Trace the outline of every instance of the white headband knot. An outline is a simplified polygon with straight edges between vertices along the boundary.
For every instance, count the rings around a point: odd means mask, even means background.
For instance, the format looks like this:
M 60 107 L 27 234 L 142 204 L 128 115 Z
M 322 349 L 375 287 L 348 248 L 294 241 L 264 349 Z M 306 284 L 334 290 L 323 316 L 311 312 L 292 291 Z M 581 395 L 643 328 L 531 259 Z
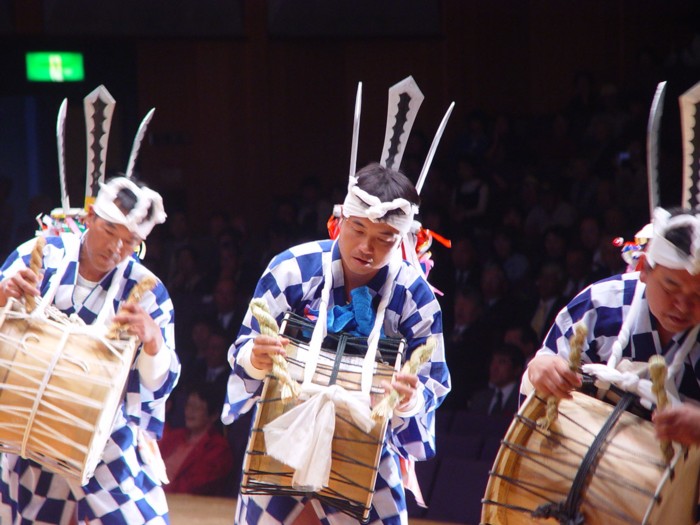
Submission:
M 700 216 L 691 214 L 684 214 L 673 216 L 667 211 L 661 208 L 655 208 L 653 219 L 653 237 L 650 239 L 646 257 L 652 267 L 658 264 L 671 269 L 682 269 L 687 271 L 692 275 L 700 274 Z M 690 254 L 686 254 L 665 238 L 669 231 L 685 226 L 690 229 Z
M 413 219 L 418 210 L 418 206 L 403 198 L 397 198 L 387 202 L 383 202 L 377 197 L 361 189 L 357 184 L 358 180 L 356 176 L 349 177 L 348 191 L 341 212 L 346 219 L 351 216 L 364 217 L 373 222 L 384 222 L 395 228 L 402 235 L 408 234 L 413 223 Z M 394 214 L 386 217 L 387 212 L 401 210 L 404 214 Z
M 155 225 L 163 223 L 167 216 L 164 210 L 162 198 L 157 192 L 145 187 L 140 187 L 131 180 L 125 177 L 117 177 L 100 184 L 100 190 L 93 206 L 95 213 L 104 219 L 112 223 L 126 226 L 131 232 L 136 234 L 144 241 Z M 116 202 L 121 190 L 127 190 L 133 193 L 137 199 L 134 207 L 125 215 Z

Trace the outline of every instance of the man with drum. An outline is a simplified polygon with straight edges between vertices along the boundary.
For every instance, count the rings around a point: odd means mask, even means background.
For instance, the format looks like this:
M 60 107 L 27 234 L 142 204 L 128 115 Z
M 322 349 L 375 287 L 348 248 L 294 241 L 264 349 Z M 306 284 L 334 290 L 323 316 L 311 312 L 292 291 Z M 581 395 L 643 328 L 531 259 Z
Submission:
M 441 311 L 433 292 L 420 271 L 401 258 L 402 238 L 409 232 L 420 198 L 413 185 L 402 173 L 378 164 L 370 164 L 351 177 L 343 208 L 338 240 L 315 241 L 294 247 L 274 257 L 257 284 L 254 297 L 265 299 L 273 316 L 280 322 L 285 312 L 292 311 L 303 316 L 320 308 L 344 310 L 355 308 L 355 320 L 361 325 L 360 306 L 352 299 L 359 290 L 369 296 L 370 320 L 368 331 L 378 322 L 385 337 L 406 338 L 408 356 L 430 336 L 436 339 L 437 347 L 428 363 L 424 364 L 416 374 L 397 373 L 391 385 L 402 397 L 390 420 L 382 451 L 368 523 L 407 524 L 406 503 L 399 458 L 423 460 L 434 456 L 434 412 L 450 389 L 450 377 L 444 358 Z M 249 309 L 237 339 L 228 354 L 232 368 L 222 420 L 228 424 L 250 410 L 261 394 L 263 379 L 271 369 L 273 355 L 285 355 L 286 338 L 261 335 Z M 236 524 L 291 523 L 299 516 L 308 500 L 305 496 L 257 495 L 240 494 L 238 501 Z M 319 500 L 312 500 L 311 504 L 322 523 L 352 523 L 358 521 Z
M 582 291 L 558 314 L 541 348 L 531 361 L 523 379 L 523 391 L 528 392 L 529 383 L 544 396 L 569 397 L 572 390 L 581 386 L 581 377 L 569 369 L 570 340 L 574 324 L 580 321 L 586 325 L 588 334 L 584 345 L 583 362 L 606 363 L 613 354 L 645 362 L 654 354 L 663 354 L 675 381 L 666 387 L 675 387 L 683 403 L 656 413 L 653 418 L 658 436 L 685 444 L 700 443 L 700 408 L 686 400 L 700 400 L 700 210 L 666 210 L 656 208 L 653 220 L 654 234 L 645 253 L 640 256 L 641 271 L 621 274 L 593 284 Z
M 64 313 L 77 316 L 88 324 L 101 321 L 121 323 L 141 344 L 129 376 L 121 407 L 111 429 L 111 434 L 94 475 L 85 485 L 52 473 L 30 460 L 9 454 L 2 454 L 0 488 L 3 505 L 0 509 L 0 520 L 3 524 L 40 523 L 70 525 L 77 523 L 130 525 L 167 523 L 168 510 L 158 473 L 158 458 L 146 453 L 153 439 L 160 437 L 164 422 L 166 399 L 177 382 L 180 365 L 174 349 L 173 307 L 167 291 L 160 281 L 135 304 L 125 303 L 131 289 L 145 278 L 155 277 L 135 256 L 134 251 L 156 225 L 165 221 L 161 195 L 125 177 L 117 177 L 103 184 L 86 218 L 87 229 L 82 235 L 70 234 L 47 238 L 38 275 L 28 267 L 36 239 L 24 243 L 9 256 L 0 270 L 0 306 L 4 306 L 10 298 L 39 297 L 54 293 L 52 305 Z

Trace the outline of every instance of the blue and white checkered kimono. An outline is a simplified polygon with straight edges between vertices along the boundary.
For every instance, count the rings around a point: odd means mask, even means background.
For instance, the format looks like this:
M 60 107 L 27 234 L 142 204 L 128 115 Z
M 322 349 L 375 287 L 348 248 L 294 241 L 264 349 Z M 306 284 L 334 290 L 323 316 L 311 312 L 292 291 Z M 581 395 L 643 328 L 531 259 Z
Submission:
M 167 503 L 161 486 L 150 466 L 145 464 L 137 448 L 137 437 L 140 429 L 157 438 L 161 436 L 165 415 L 165 401 L 177 382 L 180 366 L 174 347 L 174 320 L 173 305 L 163 284 L 159 280 L 154 290 L 145 294 L 140 303 L 161 328 L 165 344 L 162 350 L 170 353 L 170 368 L 164 383 L 157 391 L 150 391 L 141 383 L 136 365 L 132 366 L 123 402 L 101 460 L 89 482 L 83 486 L 51 473 L 32 461 L 8 454 L 2 455 L 0 489 L 3 504 L 0 510 L 0 520 L 3 525 L 46 524 L 68 525 L 75 514 L 76 504 L 81 521 L 87 519 L 90 524 L 119 525 L 159 524 L 168 523 Z M 127 298 L 131 288 L 145 277 L 154 275 L 135 258 L 130 258 L 104 277 L 82 304 L 75 304 L 73 294 L 77 277 L 80 240 L 70 233 L 59 237 L 48 237 L 42 264 L 44 273 L 40 288 L 42 295 L 46 293 L 52 278 L 67 257 L 68 265 L 55 295 L 54 305 L 67 314 L 76 313 L 88 324 L 94 321 L 104 302 L 107 291 L 115 278 L 121 278 L 114 301 L 114 309 Z M 19 247 L 8 258 L 0 270 L 0 281 L 28 266 L 35 240 L 30 240 Z
M 591 285 L 579 293 L 557 316 L 538 354 L 558 354 L 567 359 L 570 351 L 569 340 L 573 333 L 573 325 L 583 318 L 588 329 L 586 349 L 582 356 L 583 362 L 606 363 L 611 354 L 612 347 L 629 312 L 631 303 L 638 287 L 645 288 L 645 284 L 639 280 L 639 272 L 632 272 L 611 277 Z M 649 309 L 645 295 L 642 295 L 639 313 L 631 326 L 629 342 L 623 349 L 623 357 L 645 362 L 654 354 L 663 354 L 668 364 L 684 342 L 690 331 L 675 334 L 666 348 L 662 348 L 657 328 L 658 322 Z M 700 341 L 696 340 L 686 359 L 684 374 L 677 374 L 676 383 L 680 393 L 693 398 L 700 399 L 700 388 L 697 383 L 700 376 Z
M 445 362 L 441 311 L 433 292 L 418 271 L 407 263 L 402 263 L 391 290 L 391 297 L 386 310 L 383 328 L 387 337 L 404 337 L 408 344 L 408 355 L 431 335 L 437 338 L 438 344 L 431 361 L 422 367 L 418 374 L 423 387 L 425 407 L 414 416 L 404 418 L 395 415 L 390 422 L 381 456 L 369 523 L 399 524 L 407 522 L 406 504 L 399 464 L 399 456 L 419 460 L 429 459 L 435 454 L 434 412 L 450 390 L 449 373 Z M 329 307 L 347 304 L 339 248 L 329 240 L 304 244 L 291 248 L 274 258 L 259 281 L 254 295 L 265 299 L 274 317 L 280 322 L 285 312 L 291 311 L 303 316 L 307 307 L 318 311 L 324 281 L 322 259 L 331 255 L 334 286 L 329 297 Z M 227 425 L 250 409 L 262 392 L 262 381 L 251 378 L 241 366 L 236 366 L 236 356 L 244 345 L 251 344 L 257 334 L 257 324 L 248 310 L 237 339 L 228 354 L 232 367 L 222 419 Z M 289 522 L 301 509 L 304 498 L 239 495 L 236 523 L 265 524 Z M 355 520 L 324 504 L 324 523 L 347 523 Z M 368 285 L 372 297 L 376 297 L 385 282 L 388 270 L 385 266 Z

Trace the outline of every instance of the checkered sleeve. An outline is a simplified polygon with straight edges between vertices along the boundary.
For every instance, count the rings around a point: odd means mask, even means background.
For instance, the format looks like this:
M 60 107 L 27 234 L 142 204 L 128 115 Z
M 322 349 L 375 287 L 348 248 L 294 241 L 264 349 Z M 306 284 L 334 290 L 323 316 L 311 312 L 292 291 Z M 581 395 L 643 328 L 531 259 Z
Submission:
M 581 320 L 588 329 L 587 340 L 582 359 L 586 362 L 606 362 L 611 353 L 612 345 L 617 338 L 624 320 L 631 304 L 639 281 L 637 273 L 629 273 L 612 277 L 593 284 L 582 291 L 564 308 L 558 313 L 553 324 L 544 340 L 543 347 L 539 350 L 538 354 L 557 354 L 568 360 L 570 349 L 569 341 L 573 333 L 575 324 Z M 645 320 L 644 316 L 635 322 L 635 332 L 651 332 L 647 315 Z
M 165 404 L 168 397 L 177 383 L 180 372 L 180 364 L 175 349 L 174 326 L 174 313 L 173 304 L 163 283 L 158 280 L 153 290 L 145 294 L 140 304 L 149 314 L 160 328 L 164 343 L 160 351 L 168 352 L 170 359 L 169 371 L 162 385 L 155 390 L 148 389 L 140 380 L 139 374 L 135 359 L 127 385 L 126 408 L 129 419 L 137 422 L 141 428 L 151 433 L 158 438 L 161 436 L 165 419 Z M 125 275 L 127 281 L 124 287 L 123 300 L 127 297 L 133 287 L 145 277 L 154 275 L 135 261 Z
M 36 239 L 30 239 L 15 249 L 7 258 L 0 269 L 0 281 L 12 276 L 20 270 L 28 266 L 31 258 L 31 253 L 36 243 Z
M 435 455 L 435 433 L 434 420 L 435 412 L 451 389 L 450 375 L 445 359 L 445 353 L 442 329 L 442 316 L 439 304 L 426 281 L 407 267 L 398 275 L 390 308 L 400 312 L 398 330 L 408 343 L 407 357 L 430 337 L 437 339 L 437 346 L 429 362 L 425 363 L 418 372 L 419 379 L 423 385 L 424 406 L 421 411 L 410 417 L 393 416 L 387 438 L 402 456 L 418 460 L 425 460 Z
M 295 309 L 299 310 L 306 297 L 314 291 L 323 280 L 322 254 L 330 249 L 330 243 L 313 242 L 296 246 L 276 256 L 270 263 L 258 282 L 253 297 L 265 299 L 271 314 L 280 324 L 285 312 Z M 236 358 L 243 348 L 252 346 L 253 339 L 259 334 L 259 325 L 248 308 L 236 340 L 229 350 L 229 362 L 232 368 L 228 383 L 226 399 L 222 414 L 222 422 L 229 424 L 242 414 L 249 411 L 262 392 L 262 381 L 250 377 L 243 368 L 236 363 Z

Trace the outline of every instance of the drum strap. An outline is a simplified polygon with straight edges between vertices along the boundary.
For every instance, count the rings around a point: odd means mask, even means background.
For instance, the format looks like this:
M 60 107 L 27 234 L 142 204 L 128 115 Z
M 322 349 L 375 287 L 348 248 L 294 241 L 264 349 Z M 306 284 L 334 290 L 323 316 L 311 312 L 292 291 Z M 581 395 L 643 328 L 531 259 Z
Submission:
M 335 385 L 342 362 L 343 355 L 344 356 L 348 338 L 347 334 L 341 333 L 338 340 L 333 367 L 331 373 L 329 380 L 329 385 Z
M 595 467 L 599 454 L 606 443 L 610 433 L 623 413 L 627 410 L 635 397 L 632 393 L 625 392 L 600 430 L 583 459 L 574 479 L 566 500 L 562 502 L 542 504 L 531 513 L 533 518 L 556 518 L 561 525 L 581 525 L 585 523 L 583 514 L 579 513 L 583 492 L 588 482 L 589 476 Z

